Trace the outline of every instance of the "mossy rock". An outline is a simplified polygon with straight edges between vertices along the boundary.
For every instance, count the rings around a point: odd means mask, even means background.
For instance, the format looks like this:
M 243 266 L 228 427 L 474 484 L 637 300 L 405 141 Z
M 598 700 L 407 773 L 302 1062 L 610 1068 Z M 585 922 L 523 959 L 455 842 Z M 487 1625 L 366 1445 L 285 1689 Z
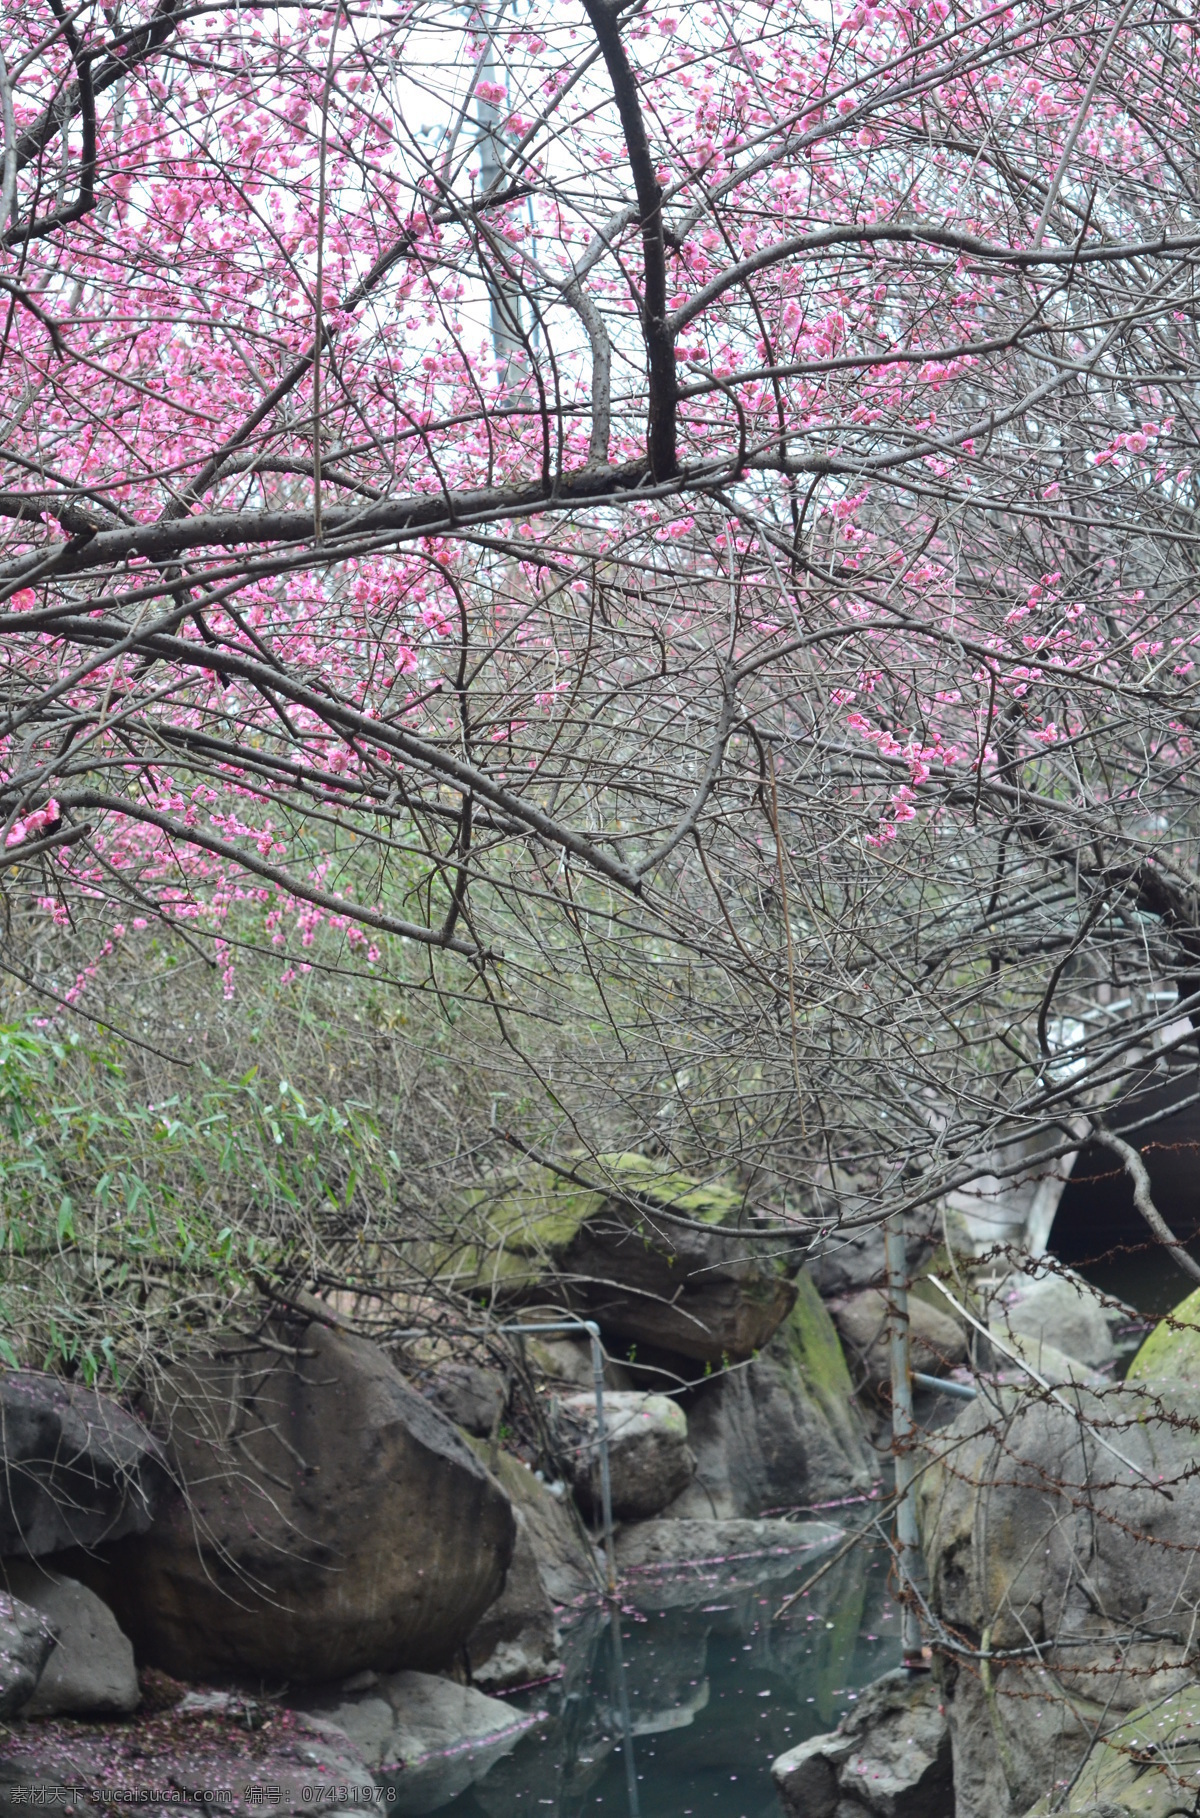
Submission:
M 604 1155 L 599 1158 L 601 1170 L 618 1186 L 663 1209 L 708 1225 L 731 1224 L 744 1212 L 747 1204 L 743 1195 L 724 1185 L 700 1182 L 685 1173 L 666 1168 L 651 1158 L 634 1153 Z
M 808 1270 L 802 1267 L 794 1282 L 795 1302 L 767 1346 L 743 1368 L 725 1372 L 697 1388 L 688 1404 L 689 1440 L 697 1459 L 697 1479 L 672 1512 L 699 1518 L 757 1517 L 768 1511 L 833 1502 L 868 1491 L 877 1472 L 836 1328 Z
M 853 1400 L 854 1390 L 845 1356 L 835 1326 L 808 1270 L 802 1268 L 795 1281 L 797 1296 L 794 1307 L 777 1332 L 773 1346 L 776 1353 L 782 1352 L 798 1370 L 806 1385 L 834 1407 L 845 1407 Z
M 490 1303 L 558 1305 L 595 1320 L 614 1336 L 712 1364 L 746 1359 L 767 1342 L 795 1303 L 795 1291 L 777 1241 L 741 1228 L 746 1210 L 745 1197 L 729 1185 L 706 1183 L 645 1156 L 622 1152 L 577 1165 L 597 1182 L 593 1190 L 537 1165 L 474 1192 L 467 1201 L 462 1243 L 442 1249 L 432 1260 L 440 1278 Z
M 1200 1381 L 1200 1287 L 1177 1305 L 1150 1333 L 1135 1356 L 1127 1373 L 1127 1380 L 1134 1381 L 1160 1377 L 1171 1377 L 1186 1381 Z
M 1200 1763 L 1200 1687 L 1191 1684 L 1168 1697 L 1139 1708 L 1093 1747 L 1064 1806 L 1059 1804 L 1057 1794 L 1050 1793 L 1033 1807 L 1027 1818 L 1039 1818 L 1056 1810 L 1069 1814 L 1128 1814 L 1133 1818 L 1166 1818 L 1173 1811 L 1193 1811 Z

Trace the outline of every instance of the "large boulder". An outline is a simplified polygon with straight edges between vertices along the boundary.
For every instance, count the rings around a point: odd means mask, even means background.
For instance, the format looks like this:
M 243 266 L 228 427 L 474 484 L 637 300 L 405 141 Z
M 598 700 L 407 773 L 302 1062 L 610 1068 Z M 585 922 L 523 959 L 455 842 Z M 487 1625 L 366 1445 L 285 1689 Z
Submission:
M 877 1391 L 890 1380 L 889 1332 L 888 1328 L 889 1300 L 885 1290 L 870 1288 L 829 1304 L 839 1334 L 860 1381 Z M 942 1375 L 964 1364 L 967 1358 L 967 1342 L 962 1328 L 948 1312 L 941 1312 L 913 1294 L 908 1297 L 911 1360 L 913 1369 L 931 1375 Z
M 1055 1812 L 1089 1818 L 1166 1818 L 1194 1811 L 1200 1759 L 1200 1687 L 1193 1684 L 1170 1696 L 1135 1710 L 1124 1722 L 1098 1736 L 1065 1798 L 1060 1787 L 1042 1796 L 1027 1818 L 1045 1818 Z
M 868 1686 L 834 1732 L 809 1738 L 772 1762 L 772 1773 L 785 1813 L 800 1818 L 857 1818 L 861 1813 L 880 1818 L 954 1818 L 955 1807 L 949 1731 L 939 1689 L 928 1676 L 913 1677 L 901 1667 Z
M 408 1814 L 431 1812 L 464 1791 L 542 1720 L 541 1714 L 524 1712 L 466 1685 L 413 1671 L 379 1678 L 375 1684 L 351 1693 L 331 1689 L 306 1701 L 305 1710 L 342 1730 L 373 1772 L 381 1776 L 388 1810 Z
M 838 1335 L 807 1271 L 800 1271 L 794 1308 L 764 1351 L 757 1358 L 702 1385 L 688 1402 L 689 1442 L 696 1459 L 695 1479 L 671 1510 L 672 1515 L 701 1518 L 757 1517 L 768 1511 L 816 1505 L 865 1492 L 877 1475 Z
M 1098 1372 L 1112 1365 L 1117 1355 L 1107 1315 L 1096 1291 L 1082 1279 L 1064 1271 L 1045 1270 L 1011 1277 L 992 1302 L 990 1324 L 999 1337 L 1011 1344 L 1015 1339 L 1022 1355 L 1036 1366 L 1038 1349 L 1045 1348 Z
M 168 1484 L 168 1473 L 159 1446 L 137 1418 L 97 1391 L 31 1370 L 6 1370 L 0 1373 L 0 1454 L 5 1466 L 0 1492 L 0 1555 L 40 1556 L 76 1546 L 93 1547 L 125 1535 L 145 1533 Z
M 937 1436 L 938 1456 L 919 1481 L 919 1508 L 933 1610 L 951 1642 L 939 1666 L 951 1730 L 958 1818 L 1016 1818 L 1047 1790 L 1069 1782 L 1098 1734 L 1144 1703 L 1174 1693 L 1189 1680 L 1192 1618 L 1200 1593 L 1200 1481 L 1195 1474 L 1195 1433 L 1200 1423 L 1200 1386 L 1145 1376 L 1137 1383 L 1096 1391 L 1072 1385 L 1059 1402 L 1037 1392 L 995 1388 L 971 1404 Z
M 72 1568 L 109 1601 L 143 1659 L 187 1680 L 245 1673 L 302 1682 L 407 1666 L 435 1667 L 450 1661 L 502 1587 L 515 1542 L 515 1520 L 508 1499 L 455 1429 L 409 1388 L 378 1348 L 315 1322 L 286 1330 L 293 1353 L 245 1345 L 164 1373 L 152 1409 L 180 1484 L 144 1537 L 105 1549 L 103 1562 L 83 1559 Z
M 7 1718 L 24 1706 L 32 1695 L 56 1644 L 55 1630 L 41 1613 L 7 1593 L 0 1593 L 0 1719 Z
M 582 1186 L 547 1169 L 530 1168 L 519 1180 L 505 1180 L 477 1193 L 464 1219 L 464 1242 L 433 1259 L 441 1275 L 459 1287 L 518 1304 L 556 1305 L 595 1320 L 612 1336 L 711 1365 L 750 1357 L 769 1340 L 794 1303 L 795 1293 L 777 1241 L 761 1235 L 744 1196 L 725 1186 L 708 1184 L 637 1154 L 603 1156 L 578 1168 L 583 1178 L 595 1178 L 596 1186 Z
M 658 1514 L 679 1496 L 692 1478 L 695 1463 L 688 1442 L 688 1420 L 679 1403 L 663 1395 L 631 1391 L 605 1393 L 604 1409 L 613 1514 L 618 1520 L 641 1521 Z M 560 1436 L 573 1477 L 576 1497 L 589 1515 L 596 1519 L 601 1513 L 601 1469 L 595 1397 L 578 1393 L 562 1399 L 558 1405 Z
M 1197 1288 L 1177 1305 L 1148 1335 L 1129 1366 L 1125 1380 L 1135 1382 L 1168 1376 L 1183 1381 L 1200 1381 L 1200 1288 Z
M 578 1530 L 578 1517 L 564 1496 L 555 1496 L 531 1470 L 509 1454 L 480 1444 L 475 1451 L 489 1463 L 513 1507 L 517 1528 L 514 1552 L 502 1593 L 486 1611 L 466 1641 L 466 1651 L 474 1683 L 491 1692 L 548 1677 L 561 1669 L 557 1608 L 593 1593 L 603 1582 L 602 1572 Z
M 21 1714 L 27 1717 L 63 1714 L 98 1715 L 130 1713 L 137 1708 L 141 1697 L 132 1646 L 121 1630 L 111 1610 L 86 1586 L 39 1563 L 7 1560 L 4 1573 L 9 1590 L 42 1615 L 57 1636 L 57 1644 Z

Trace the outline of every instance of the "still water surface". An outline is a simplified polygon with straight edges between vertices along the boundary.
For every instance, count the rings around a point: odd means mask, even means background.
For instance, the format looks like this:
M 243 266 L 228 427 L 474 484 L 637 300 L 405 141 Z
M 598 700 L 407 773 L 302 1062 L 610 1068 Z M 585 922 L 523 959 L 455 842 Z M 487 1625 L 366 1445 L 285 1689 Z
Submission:
M 607 1612 L 593 1608 L 573 1616 L 564 1635 L 566 1672 L 562 1681 L 514 1696 L 513 1703 L 548 1712 L 548 1721 L 476 1785 L 439 1810 L 448 1818 L 584 1818 L 629 1818 L 634 1809 L 644 1818 L 779 1818 L 780 1809 L 769 1773 L 770 1760 L 802 1740 L 832 1727 L 863 1685 L 899 1662 L 899 1620 L 888 1592 L 886 1558 L 860 1547 L 840 1562 L 782 1619 L 773 1617 L 783 1596 L 817 1568 L 820 1557 L 760 1558 L 663 1575 L 647 1572 L 626 1589 L 619 1627 L 620 1671 Z M 633 1799 L 622 1709 L 622 1681 L 632 1740 Z

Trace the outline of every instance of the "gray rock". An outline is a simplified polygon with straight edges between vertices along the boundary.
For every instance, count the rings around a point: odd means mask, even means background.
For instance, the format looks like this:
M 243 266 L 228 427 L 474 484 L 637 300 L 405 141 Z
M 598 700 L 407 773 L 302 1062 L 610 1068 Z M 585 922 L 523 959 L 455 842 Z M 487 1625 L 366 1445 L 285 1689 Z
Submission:
M 658 1513 L 679 1496 L 691 1479 L 695 1464 L 688 1443 L 688 1420 L 678 1402 L 654 1393 L 616 1392 L 606 1394 L 604 1408 L 609 1458 L 613 1515 L 620 1520 L 644 1520 Z M 558 1405 L 562 1436 L 568 1449 L 566 1455 L 573 1473 L 576 1496 L 587 1513 L 597 1518 L 601 1507 L 600 1465 L 595 1401 L 591 1395 L 578 1394 L 562 1398 Z
M 486 1690 L 504 1689 L 550 1676 L 560 1668 L 560 1639 L 555 1609 L 540 1568 L 535 1521 L 527 1510 L 539 1496 L 551 1504 L 554 1500 L 529 1472 L 516 1465 L 510 1476 L 522 1475 L 529 1484 L 513 1486 L 524 1496 L 511 1496 L 517 1526 L 515 1548 L 502 1591 L 467 1638 L 466 1651 L 474 1684 Z
M 132 1646 L 110 1609 L 88 1587 L 37 1562 L 9 1560 L 3 1569 L 9 1591 L 44 1616 L 57 1635 L 57 1644 L 22 1715 L 45 1716 L 60 1714 L 98 1715 L 130 1712 L 138 1708 L 140 1693 Z
M 800 1818 L 834 1818 L 841 1797 L 837 1777 L 838 1770 L 852 1747 L 850 1740 L 833 1732 L 808 1738 L 772 1762 L 771 1770 L 785 1813 Z
M 268 1717 L 268 1707 L 241 1692 L 214 1688 L 200 1688 L 188 1691 L 171 1707 L 178 1718 L 220 1718 L 233 1724 L 252 1729 L 260 1726 Z M 377 1675 L 366 1675 L 373 1681 Z
M 859 1380 L 877 1390 L 890 1379 L 888 1327 L 888 1295 L 881 1289 L 868 1289 L 829 1304 L 837 1330 Z M 963 1364 L 967 1357 L 967 1340 L 957 1321 L 947 1313 L 940 1312 L 913 1294 L 909 1296 L 908 1303 L 912 1368 L 927 1374 L 942 1375 Z
M 730 1559 L 824 1551 L 843 1540 L 845 1531 L 829 1522 L 738 1519 L 719 1520 L 664 1518 L 625 1527 L 617 1537 L 617 1561 L 622 1572 L 668 1570 L 699 1563 L 722 1563 Z
M 594 1368 L 590 1342 L 585 1338 L 574 1338 L 566 1333 L 543 1338 L 527 1338 L 525 1342 L 529 1363 L 554 1388 L 576 1388 L 589 1391 L 594 1386 Z M 612 1358 L 604 1356 L 603 1377 L 606 1388 L 614 1390 L 629 1390 L 635 1387 L 628 1370 Z
M 0 1555 L 40 1556 L 76 1546 L 92 1547 L 127 1534 L 145 1533 L 170 1482 L 165 1461 L 155 1440 L 132 1414 L 96 1391 L 32 1370 L 5 1370 L 0 1375 L 0 1456 L 4 1461 L 3 1483 L 0 1487 Z
M 582 1533 L 578 1516 L 566 1494 L 555 1495 L 519 1460 L 499 1449 L 493 1456 L 491 1448 L 477 1442 L 473 1448 L 480 1459 L 489 1467 L 522 1520 L 536 1559 L 539 1578 L 552 1604 L 570 1604 L 603 1584 L 603 1575 L 594 1549 Z
M 507 1498 L 455 1429 L 410 1389 L 378 1347 L 315 1322 L 288 1330 L 295 1356 L 245 1345 L 224 1355 L 175 1367 L 160 1377 L 154 1411 L 182 1487 L 165 1504 L 148 1535 L 107 1548 L 102 1562 L 82 1559 L 71 1568 L 109 1602 L 142 1659 L 187 1680 L 259 1675 L 301 1683 L 372 1669 L 436 1666 L 454 1658 L 479 1618 L 501 1591 L 515 1541 L 515 1519 Z
M 331 1807 L 330 1787 L 337 1786 L 336 1811 L 382 1813 L 387 1810 L 381 1793 L 361 1753 L 341 1726 L 309 1713 L 294 1724 L 290 1735 L 274 1743 L 270 1770 L 281 1775 L 286 1791 L 283 1807 L 267 1808 L 306 1818 L 316 1810 Z M 265 1768 L 261 1760 L 235 1765 L 233 1783 L 239 1790 L 263 1785 Z M 295 1771 L 288 1773 L 289 1766 L 294 1763 Z
M 828 1298 L 844 1297 L 870 1288 L 882 1288 L 887 1280 L 882 1222 L 856 1229 L 835 1229 L 815 1246 L 808 1259 L 808 1268 L 822 1296 Z M 944 1241 L 940 1217 L 920 1230 L 910 1229 L 906 1235 L 906 1257 L 910 1279 L 916 1279 Z M 973 1255 L 972 1248 L 960 1220 L 952 1217 L 951 1234 L 956 1254 Z M 850 1210 L 866 1210 L 863 1205 Z
M 1075 1383 L 1097 1390 L 1103 1390 L 1109 1381 L 1105 1376 L 1062 1352 L 1047 1340 L 999 1330 L 994 1323 L 990 1329 L 994 1338 L 999 1336 L 1013 1356 L 1012 1360 L 994 1346 L 994 1373 L 1002 1380 L 1013 1383 L 1028 1382 L 1029 1376 L 1019 1368 L 1023 1363 L 1046 1382 L 1058 1386 Z
M 759 1520 L 707 1520 L 666 1518 L 629 1526 L 618 1535 L 616 1552 L 623 1599 L 643 1610 L 661 1610 L 693 1607 L 699 1577 L 713 1587 L 741 1588 L 774 1582 L 804 1570 L 843 1540 L 843 1531 L 830 1523 Z
M 1065 1272 L 1048 1271 L 1032 1276 L 1023 1274 L 1012 1277 L 995 1298 L 989 1323 L 1003 1340 L 1015 1335 L 1029 1342 L 1022 1352 L 1036 1365 L 1035 1347 L 1045 1346 L 1096 1371 L 1112 1365 L 1116 1354 L 1107 1316 L 1095 1291 L 1086 1282 Z
M 513 1708 L 472 1688 L 423 1673 L 404 1672 L 383 1678 L 369 1690 L 347 1696 L 330 1690 L 305 1702 L 303 1710 L 342 1729 L 372 1771 L 381 1775 L 387 1810 L 420 1815 L 447 1803 L 482 1776 L 543 1718 Z
M 0 1768 L 0 1816 L 26 1818 L 31 1806 L 121 1807 L 116 1788 L 139 1787 L 138 1810 L 178 1814 L 182 1808 L 214 1813 L 268 1811 L 276 1818 L 300 1818 L 318 1812 L 380 1813 L 386 1809 L 368 1766 L 342 1729 L 326 1720 L 273 1706 L 271 1727 L 259 1729 L 252 1744 L 242 1723 L 221 1723 L 223 1713 L 196 1709 L 189 1717 L 172 1712 L 169 1720 L 145 1718 L 114 1725 L 23 1725 L 9 1734 Z M 229 1798 L 212 1798 L 215 1789 L 228 1789 Z
M 39 1612 L 7 1593 L 0 1593 L 0 1718 L 6 1718 L 21 1708 L 32 1695 L 55 1645 L 56 1637 L 53 1628 Z
M 1064 1800 L 1057 1789 L 1041 1798 L 1026 1818 L 1045 1818 L 1056 1810 L 1074 1818 L 1172 1818 L 1172 1814 L 1189 1813 L 1195 1808 L 1198 1767 L 1200 1763 L 1200 1688 L 1193 1684 L 1173 1696 L 1133 1711 L 1125 1722 L 1098 1738 Z
M 642 1155 L 601 1156 L 579 1166 L 595 1191 L 536 1166 L 478 1196 L 470 1211 L 472 1243 L 456 1245 L 440 1268 L 459 1288 L 484 1288 L 516 1304 L 555 1305 L 597 1321 L 608 1335 L 712 1365 L 749 1358 L 768 1341 L 795 1301 L 789 1270 L 776 1241 L 761 1236 L 743 1194 L 723 1184 L 707 1184 Z
M 468 1363 L 448 1362 L 438 1365 L 419 1385 L 420 1391 L 446 1418 L 473 1436 L 488 1437 L 495 1429 L 503 1408 L 505 1396 L 504 1383 L 499 1374 Z
M 688 1405 L 689 1442 L 696 1458 L 696 1475 L 690 1487 L 669 1511 L 674 1516 L 700 1518 L 758 1517 L 765 1511 L 816 1505 L 865 1491 L 877 1474 L 837 1333 L 807 1271 L 800 1271 L 794 1308 L 765 1351 L 751 1362 L 726 1373 L 698 1389 Z
M 1074 1385 L 1068 1392 L 1078 1414 L 1039 1395 L 1000 1389 L 970 1405 L 936 1438 L 944 1459 L 920 1478 L 919 1507 L 933 1610 L 971 1649 L 1000 1659 L 944 1665 L 945 1701 L 951 1728 L 959 1818 L 1013 1818 L 1075 1772 L 1102 1717 L 1106 1728 L 1154 1697 L 1167 1698 L 1188 1684 L 1190 1615 L 1200 1597 L 1200 1483 L 1194 1473 L 1200 1388 L 1166 1379 L 1145 1379 L 1098 1393 Z M 1041 1648 L 1040 1660 L 1004 1659 L 1004 1650 L 1027 1648 L 1032 1640 Z
M 941 1706 L 941 1692 L 928 1676 L 912 1677 L 902 1668 L 865 1687 L 854 1707 L 831 1734 L 808 1739 L 772 1763 L 772 1771 L 785 1811 L 800 1818 L 845 1818 L 842 1807 L 875 1814 L 877 1818 L 954 1818 L 955 1804 L 948 1723 Z
M 901 1668 L 865 1689 L 844 1725 L 853 1746 L 838 1770 L 840 1791 L 884 1818 L 954 1818 L 955 1802 L 952 1776 L 950 1735 L 939 1688 L 928 1675 L 914 1678 Z

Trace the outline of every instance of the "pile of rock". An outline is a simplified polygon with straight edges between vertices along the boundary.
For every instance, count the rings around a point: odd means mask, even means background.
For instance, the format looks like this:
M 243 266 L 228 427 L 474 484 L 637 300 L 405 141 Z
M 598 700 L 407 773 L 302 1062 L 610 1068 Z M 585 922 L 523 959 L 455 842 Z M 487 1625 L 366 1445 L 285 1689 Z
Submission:
M 901 1668 L 868 1686 L 834 1732 L 809 1738 L 773 1762 L 772 1773 L 785 1812 L 797 1818 L 956 1818 L 949 1729 L 938 1688 L 928 1674 L 913 1675 Z
M 153 1750 L 154 1779 L 168 1805 L 215 1785 L 231 1791 L 235 1811 L 258 1796 L 238 1788 L 278 1784 L 282 1810 L 308 1811 L 333 1783 L 351 1789 L 350 1809 L 379 1809 L 376 1773 L 404 1761 L 407 1810 L 433 1809 L 511 1748 L 531 1723 L 484 1693 L 403 1666 L 412 1659 L 443 1666 L 479 1642 L 481 1616 L 497 1627 L 492 1653 L 506 1644 L 505 1615 L 526 1630 L 533 1601 L 551 1666 L 556 1635 L 549 1592 L 571 1596 L 591 1582 L 590 1562 L 563 1511 L 529 1473 L 509 1460 L 511 1496 L 452 1427 L 415 1394 L 377 1348 L 316 1322 L 293 1334 L 292 1352 L 247 1344 L 163 1377 L 150 1412 L 163 1437 L 100 1395 L 31 1372 L 8 1372 L 0 1381 L 9 1499 L 0 1502 L 7 1546 L 0 1610 L 0 1715 L 59 1719 L 16 1732 L 0 1770 L 0 1811 L 43 1782 L 99 1789 L 138 1777 L 120 1750 L 141 1761 Z M 250 1703 L 224 1692 L 189 1695 L 178 1683 L 170 1717 L 148 1715 L 133 1732 L 63 1729 L 63 1718 L 128 1716 L 142 1701 L 134 1644 L 140 1660 L 181 1682 L 216 1679 L 317 1682 L 311 1699 L 293 1691 L 291 1711 L 271 1705 L 246 1730 Z

